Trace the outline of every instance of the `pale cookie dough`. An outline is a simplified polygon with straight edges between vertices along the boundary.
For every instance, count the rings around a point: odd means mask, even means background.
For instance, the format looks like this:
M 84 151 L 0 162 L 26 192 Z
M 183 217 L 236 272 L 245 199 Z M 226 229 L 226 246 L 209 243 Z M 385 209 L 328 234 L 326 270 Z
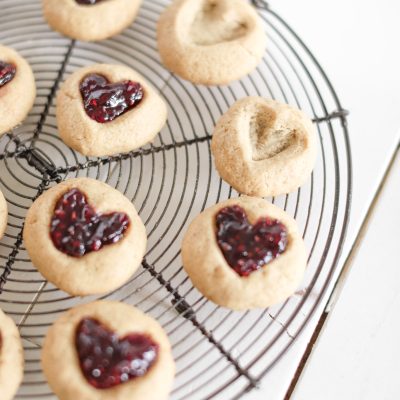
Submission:
M 2 238 L 6 229 L 7 225 L 8 210 L 6 201 L 1 191 L 0 192 L 0 239 Z
M 24 365 L 23 348 L 18 330 L 13 320 L 5 315 L 0 308 L 0 396 L 1 400 L 12 400 L 14 397 L 22 381 Z
M 167 115 L 167 108 L 164 101 L 142 76 L 130 68 L 118 65 L 97 64 L 78 70 L 64 82 L 57 96 L 57 106 L 56 113 L 59 132 L 61 138 L 67 145 L 87 156 L 104 156 L 127 152 L 138 148 L 152 141 L 166 123 Z M 129 80 L 140 83 L 144 89 L 144 98 L 135 108 L 127 111 L 112 121 L 104 123 L 100 123 L 90 118 L 86 113 L 80 91 L 80 83 L 88 74 L 99 74 L 107 78 L 111 83 Z
M 77 178 L 65 181 L 50 189 L 40 196 L 33 204 L 27 213 L 23 235 L 26 249 L 33 263 L 45 278 L 62 290 L 72 295 L 80 296 L 110 292 L 125 283 L 133 275 L 140 265 L 145 253 L 147 240 L 145 228 L 133 205 L 123 194 L 104 183 L 88 178 Z M 123 212 L 129 216 L 130 225 L 121 240 L 116 243 L 105 245 L 99 250 L 88 253 L 79 258 L 70 256 L 59 250 L 55 247 L 50 235 L 50 224 L 57 201 L 72 188 L 77 188 L 86 195 L 89 204 L 99 213 Z
M 261 60 L 264 54 L 266 46 L 266 36 L 259 16 L 254 8 L 244 0 L 175 0 L 160 17 L 157 31 L 158 45 L 162 61 L 167 68 L 181 77 L 197 84 L 214 85 L 227 84 L 244 76 L 254 70 Z
M 194 219 L 185 235 L 182 245 L 182 253 L 183 265 L 193 284 L 204 296 L 219 305 L 236 310 L 244 310 L 256 308 L 264 308 L 283 301 L 293 294 L 301 283 L 307 263 L 307 253 L 296 223 L 287 213 L 263 199 L 246 196 L 228 200 L 207 209 Z M 244 209 L 251 224 L 253 224 L 262 217 L 267 217 L 278 220 L 286 226 L 288 233 L 288 244 L 286 250 L 276 258 L 258 270 L 245 277 L 241 276 L 233 270 L 227 262 L 217 242 L 216 229 L 216 216 L 222 208 L 237 205 Z
M 271 100 L 266 100 L 260 97 L 247 97 L 236 102 L 219 120 L 214 131 L 211 147 L 217 169 L 221 177 L 239 192 L 244 194 L 263 197 L 280 195 L 294 191 L 307 181 L 315 165 L 317 150 L 317 137 L 311 121 L 303 112 L 288 105 Z
M 118 34 L 131 25 L 138 13 L 142 0 L 104 0 L 93 5 L 79 4 L 74 0 L 42 0 L 42 3 L 44 16 L 51 28 L 66 36 L 79 40 L 86 41 L 96 41 L 106 39 Z
M 21 123 L 26 117 L 33 106 L 36 95 L 36 90 L 35 79 L 31 68 L 27 61 L 23 58 L 15 51 L 9 48 L 0 45 L 0 61 L 16 65 L 16 73 L 13 79 L 0 88 L 0 137 Z
M 78 399 L 91 400 L 167 400 L 172 387 L 175 371 L 175 367 L 168 338 L 159 324 L 155 320 L 129 305 L 122 303 L 107 301 L 99 301 L 74 308 L 61 316 L 49 330 L 44 342 L 42 354 L 42 360 L 43 370 L 51 387 L 60 400 L 74 400 Z M 88 383 L 80 368 L 78 356 L 75 345 L 75 336 L 77 327 L 83 318 L 94 318 L 111 330 L 117 333 L 118 337 L 123 337 L 131 333 L 148 334 L 159 346 L 158 358 L 145 375 L 108 389 L 96 389 Z

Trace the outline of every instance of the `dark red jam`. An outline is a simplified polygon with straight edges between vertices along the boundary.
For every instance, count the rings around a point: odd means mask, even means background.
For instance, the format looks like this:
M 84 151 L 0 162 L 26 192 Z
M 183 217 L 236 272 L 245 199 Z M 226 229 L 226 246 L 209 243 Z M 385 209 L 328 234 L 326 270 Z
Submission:
M 76 2 L 76 3 L 84 5 L 93 5 L 98 3 L 104 0 L 75 0 Z
M 1 61 L 0 62 L 0 87 L 2 87 L 13 79 L 16 73 L 16 66 L 13 64 Z
M 75 257 L 81 257 L 90 252 L 99 250 L 105 245 L 115 243 L 122 239 L 130 224 L 129 218 L 125 213 L 117 212 L 106 214 L 97 214 L 93 207 L 88 204 L 86 196 L 79 189 L 71 189 L 60 198 L 57 203 L 52 217 L 50 234 L 53 242 L 57 249 L 68 255 Z
M 140 83 L 129 81 L 130 80 L 115 83 L 111 83 L 103 76 L 95 74 L 91 74 L 84 78 L 80 85 L 80 91 L 83 99 L 85 111 L 90 118 L 100 123 L 110 122 L 125 112 L 130 110 L 137 106 L 142 100 L 144 96 L 144 91 Z
M 126 382 L 135 378 L 145 375 L 155 362 L 158 356 L 159 346 L 149 336 L 137 333 L 133 333 L 121 338 L 94 319 L 86 318 L 81 321 L 77 329 L 75 342 L 80 362 L 81 369 L 88 382 L 94 387 L 98 389 L 107 389 Z
M 221 209 L 216 216 L 217 234 L 217 239 L 219 246 L 231 268 L 241 276 L 247 276 L 272 261 L 285 251 L 288 242 L 287 237 L 287 229 L 283 224 L 276 220 L 271 219 L 267 217 L 261 218 L 253 225 L 250 224 L 244 209 L 236 205 Z

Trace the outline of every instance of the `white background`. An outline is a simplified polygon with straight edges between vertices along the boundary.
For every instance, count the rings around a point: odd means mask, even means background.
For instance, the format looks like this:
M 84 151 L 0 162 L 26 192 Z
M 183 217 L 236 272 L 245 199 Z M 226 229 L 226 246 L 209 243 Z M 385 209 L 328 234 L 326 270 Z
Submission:
M 400 2 L 396 0 L 352 0 L 321 1 L 315 0 L 270 0 L 270 6 L 286 20 L 312 50 L 332 81 L 344 108 L 350 110 L 349 125 L 353 159 L 354 188 L 352 211 L 348 235 L 341 263 L 343 264 L 400 138 Z M 400 262 L 396 250 L 400 236 L 400 162 L 396 162 L 361 247 L 353 262 L 345 287 L 322 332 L 292 398 L 296 400 L 330 399 L 355 400 L 400 398 L 399 360 L 400 352 L 398 343 L 400 327 L 399 307 L 400 301 Z M 248 400 L 283 399 L 319 317 L 318 314 L 292 349 L 264 381 L 261 390 L 246 396 Z

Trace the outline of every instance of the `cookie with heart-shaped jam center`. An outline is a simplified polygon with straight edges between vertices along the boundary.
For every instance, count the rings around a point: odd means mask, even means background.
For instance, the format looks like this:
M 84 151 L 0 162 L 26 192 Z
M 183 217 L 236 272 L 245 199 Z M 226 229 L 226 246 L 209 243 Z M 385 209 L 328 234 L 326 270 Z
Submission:
M 89 383 L 96 388 L 101 389 L 107 389 L 121 384 L 138 377 L 144 376 L 156 361 L 158 353 L 158 346 L 149 336 L 137 333 L 130 333 L 121 338 L 98 321 L 90 318 L 85 318 L 80 323 L 77 329 L 75 341 L 82 371 Z
M 22 122 L 26 118 L 34 103 L 36 95 L 36 90 L 35 79 L 31 67 L 23 57 L 11 48 L 0 45 L 0 137 L 10 131 Z
M 87 156 L 104 156 L 127 152 L 136 149 L 153 140 L 165 124 L 167 117 L 167 109 L 164 101 L 142 76 L 128 67 L 116 65 L 99 64 L 78 70 L 63 83 L 57 96 L 56 116 L 60 136 L 67 145 Z
M 23 354 L 23 348 L 18 329 L 12 319 L 4 314 L 0 308 L 0 388 L 1 400 L 12 400 L 14 397 L 22 380 L 23 376 L 24 359 Z
M 219 120 L 214 130 L 211 148 L 215 161 L 216 168 L 223 179 L 239 192 L 248 195 L 264 197 L 285 194 L 296 190 L 308 180 L 315 165 L 317 153 L 317 136 L 311 120 L 301 111 L 291 106 L 258 97 L 246 97 L 236 102 Z
M 162 61 L 168 69 L 185 79 L 199 84 L 214 85 L 227 84 L 246 75 L 256 68 L 265 51 L 266 43 L 266 36 L 261 21 L 254 8 L 243 0 L 174 0 L 161 16 L 158 23 L 157 33 L 158 45 Z
M 78 189 L 74 188 L 63 195 L 58 201 L 55 208 L 51 223 L 51 229 L 50 233 L 54 244 L 59 250 L 68 255 L 75 257 L 81 257 L 93 251 L 98 251 L 105 245 L 116 243 L 122 239 L 130 224 L 129 218 L 125 213 L 117 212 L 102 214 L 97 213 L 93 207 L 87 203 L 87 197 Z
M 85 77 L 81 83 L 80 90 L 83 100 L 85 109 L 88 116 L 97 122 L 104 123 L 113 120 L 125 112 L 137 106 L 142 101 L 144 94 L 142 86 L 137 82 L 127 81 L 111 83 L 102 75 L 92 74 Z
M 277 220 L 266 217 L 259 218 L 253 226 L 248 220 L 245 210 L 237 205 L 224 208 L 219 211 L 216 217 L 217 233 L 217 238 L 218 244 L 226 260 L 232 269 L 241 276 L 247 276 L 272 261 L 285 251 L 287 244 L 287 231 L 285 226 Z
M 34 264 L 45 278 L 61 289 L 72 295 L 85 295 L 106 293 L 117 288 L 126 282 L 139 267 L 144 255 L 147 241 L 145 228 L 132 203 L 118 191 L 103 183 L 89 178 L 77 178 L 60 183 L 44 193 L 34 202 L 27 214 L 23 235 L 26 248 Z
M 87 41 L 97 41 L 106 39 L 118 34 L 132 24 L 138 13 L 142 0 L 42 0 L 43 14 L 50 27 L 64 35 L 78 40 Z
M 305 246 L 296 223 L 287 213 L 265 200 L 260 198 L 243 196 L 222 202 L 205 210 L 192 221 L 184 237 L 182 244 L 182 255 L 183 265 L 193 284 L 204 296 L 219 305 L 236 310 L 244 310 L 262 307 L 267 307 L 285 300 L 297 290 L 303 277 L 307 261 Z
M 43 344 L 42 357 L 43 370 L 50 386 L 60 400 L 74 400 L 78 399 L 93 400 L 167 400 L 173 383 L 175 367 L 168 338 L 157 321 L 131 306 L 120 302 L 108 301 L 98 301 L 76 307 L 63 314 L 49 330 Z

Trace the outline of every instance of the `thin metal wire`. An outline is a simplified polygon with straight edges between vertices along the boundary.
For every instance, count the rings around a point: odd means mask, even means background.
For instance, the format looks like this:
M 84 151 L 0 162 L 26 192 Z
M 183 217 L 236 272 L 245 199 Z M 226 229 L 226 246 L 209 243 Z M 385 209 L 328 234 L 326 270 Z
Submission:
M 346 121 L 347 111 L 343 109 L 331 84 L 315 58 L 289 26 L 263 0 L 251 1 L 260 11 L 270 44 L 267 54 L 256 71 L 239 82 L 227 87 L 199 87 L 178 79 L 160 66 L 156 45 L 155 30 L 158 16 L 169 1 L 163 0 L 145 1 L 136 23 L 121 35 L 105 42 L 90 44 L 68 40 L 49 30 L 41 16 L 40 6 L 33 0 L 2 0 L 0 41 L 20 51 L 29 61 L 35 72 L 38 89 L 37 102 L 26 123 L 0 139 L 0 186 L 9 203 L 9 223 L 5 237 L 0 244 L 0 306 L 18 322 L 23 339 L 26 358 L 25 379 L 17 398 L 49 398 L 53 396 L 40 371 L 40 345 L 48 327 L 60 313 L 75 305 L 92 299 L 77 299 L 66 295 L 45 281 L 31 264 L 22 243 L 23 220 L 26 212 L 33 200 L 49 187 L 68 178 L 83 176 L 99 179 L 115 187 L 135 203 L 147 227 L 150 245 L 142 269 L 122 287 L 100 298 L 112 298 L 135 305 L 157 318 L 169 334 L 177 364 L 176 384 L 172 394 L 174 399 L 239 398 L 254 387 L 287 351 L 303 329 L 320 303 L 334 274 L 346 231 L 351 201 L 351 158 Z M 237 194 L 219 178 L 213 167 L 210 149 L 211 131 L 219 117 L 236 99 L 247 95 L 260 95 L 292 103 L 310 112 L 320 138 L 320 160 L 309 183 L 293 194 L 271 199 L 298 219 L 310 251 L 308 276 L 300 294 L 271 309 L 237 313 L 213 305 L 193 288 L 180 263 L 179 243 L 190 219 L 210 205 Z M 54 98 L 60 82 L 77 68 L 96 62 L 126 63 L 140 72 L 164 95 L 169 107 L 169 121 L 154 144 L 132 152 L 111 157 L 93 158 L 84 157 L 65 146 L 57 135 Z

